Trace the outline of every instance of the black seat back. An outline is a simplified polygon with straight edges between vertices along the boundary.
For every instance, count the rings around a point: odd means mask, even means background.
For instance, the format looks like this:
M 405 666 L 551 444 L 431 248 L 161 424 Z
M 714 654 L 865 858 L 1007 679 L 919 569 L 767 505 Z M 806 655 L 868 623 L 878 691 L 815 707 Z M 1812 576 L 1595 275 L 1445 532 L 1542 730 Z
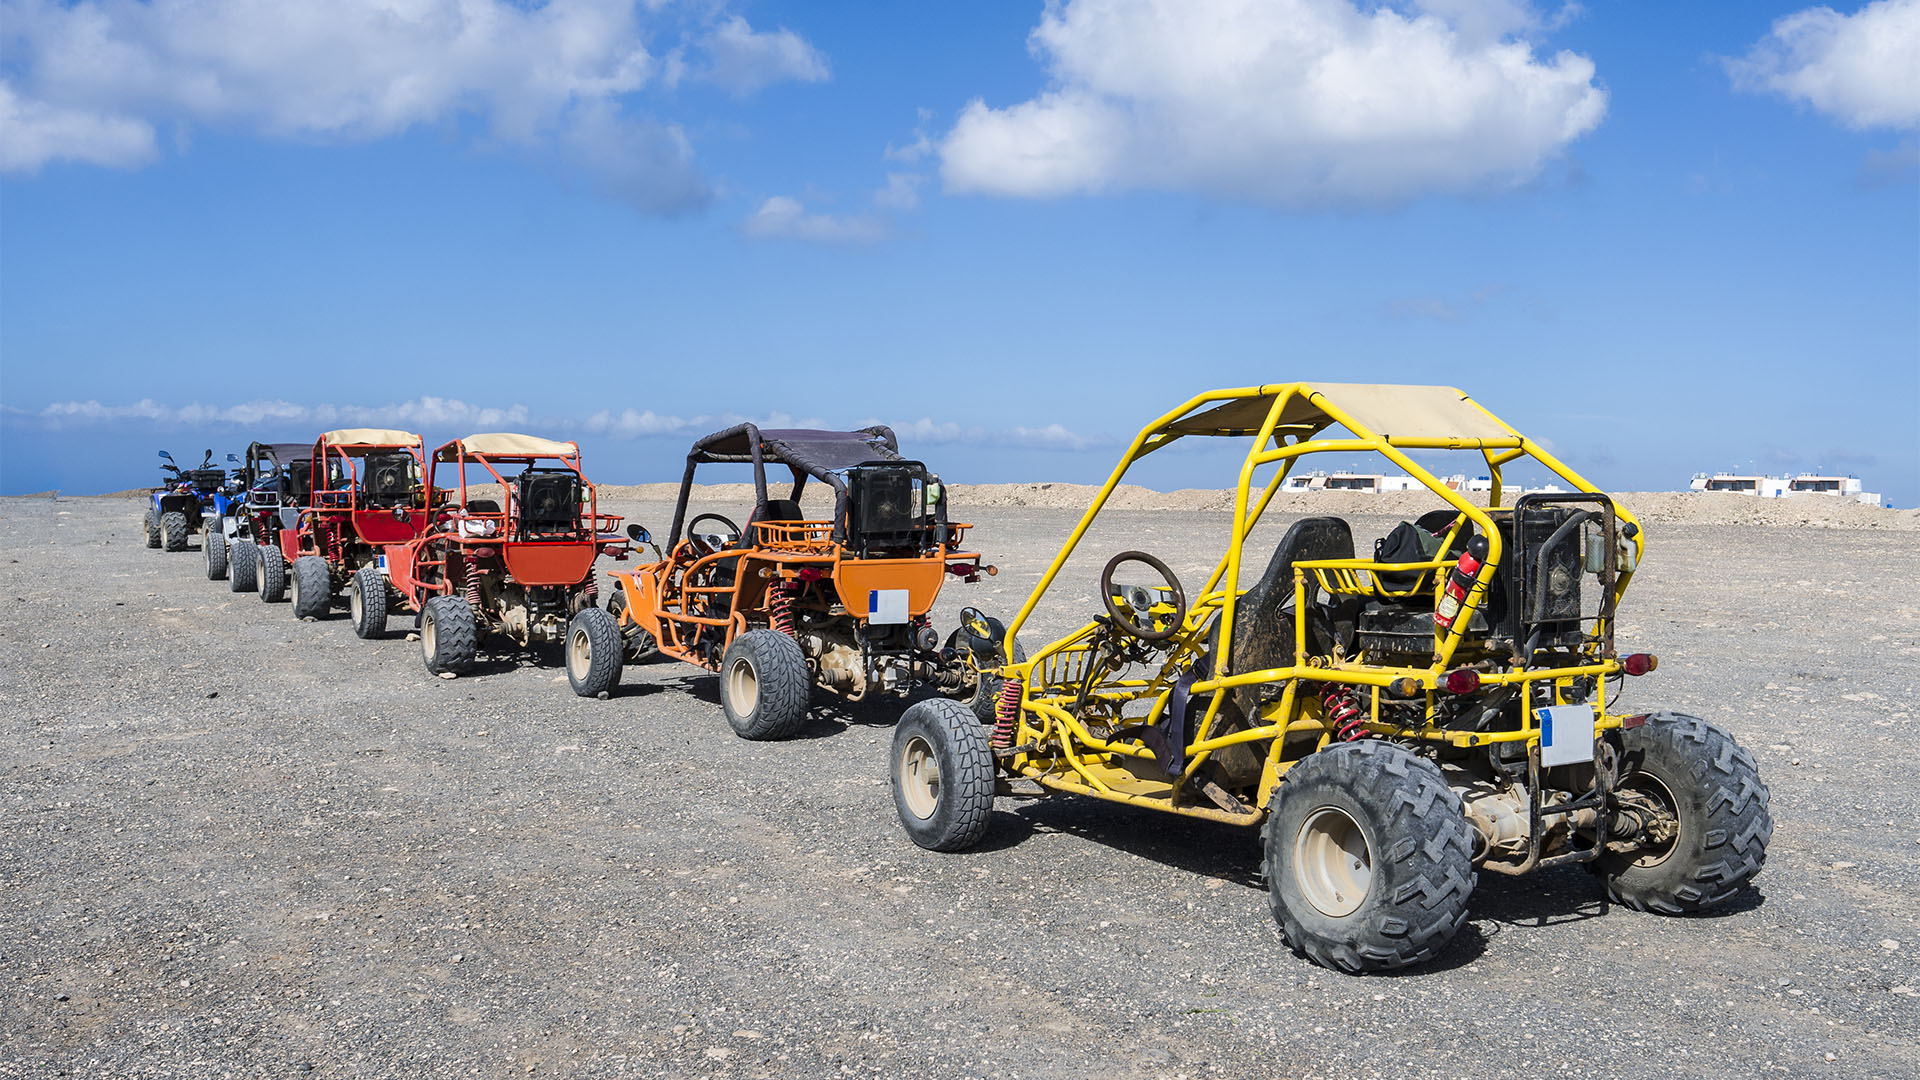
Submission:
M 804 520 L 798 500 L 788 499 L 768 499 L 764 513 L 756 511 L 749 521 L 790 522 Z
M 361 465 L 361 484 L 364 500 L 369 506 L 388 507 L 400 505 L 410 500 L 413 492 L 414 458 L 405 452 L 377 452 L 366 455 Z
M 550 535 L 578 532 L 581 506 L 581 487 L 579 477 L 570 471 L 536 472 L 530 470 L 520 478 L 519 505 L 520 526 L 524 535 Z
M 1291 664 L 1294 648 L 1293 612 L 1283 609 L 1292 598 L 1294 564 L 1300 560 L 1351 559 L 1355 553 L 1351 527 L 1343 519 L 1329 516 L 1304 518 L 1294 523 L 1282 537 L 1260 579 L 1239 598 L 1235 605 L 1230 670 L 1234 675 Z M 1308 648 L 1315 653 L 1331 649 L 1330 629 L 1309 623 Z M 1244 713 L 1250 716 L 1259 696 L 1259 687 L 1245 687 L 1234 694 Z M 1310 580 L 1306 589 L 1309 603 L 1319 591 L 1318 584 Z

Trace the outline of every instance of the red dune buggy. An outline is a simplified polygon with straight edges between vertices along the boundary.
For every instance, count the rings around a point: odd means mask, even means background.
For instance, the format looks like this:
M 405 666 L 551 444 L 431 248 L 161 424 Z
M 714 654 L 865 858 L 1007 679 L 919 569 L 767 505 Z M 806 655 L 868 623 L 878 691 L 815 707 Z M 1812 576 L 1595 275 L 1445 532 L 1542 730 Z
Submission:
M 324 433 L 312 447 L 308 479 L 311 485 L 309 504 L 299 512 L 297 527 L 278 531 L 278 555 L 291 565 L 291 602 L 296 618 L 318 618 L 328 614 L 334 594 L 363 570 L 372 567 L 378 574 L 379 554 L 385 546 L 413 539 L 426 526 L 428 495 L 421 482 L 423 442 L 419 435 L 397 430 L 345 429 Z M 263 562 L 262 574 L 272 576 L 272 565 Z

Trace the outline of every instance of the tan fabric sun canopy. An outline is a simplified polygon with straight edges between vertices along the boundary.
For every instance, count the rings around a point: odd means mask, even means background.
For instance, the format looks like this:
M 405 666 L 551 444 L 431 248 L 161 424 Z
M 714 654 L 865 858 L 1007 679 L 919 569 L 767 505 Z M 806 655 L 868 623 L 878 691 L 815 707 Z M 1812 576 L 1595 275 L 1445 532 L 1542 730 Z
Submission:
M 322 434 L 319 441 L 330 446 L 350 446 L 357 445 L 416 446 L 422 443 L 421 435 L 393 429 L 356 428 L 331 431 Z
M 1296 385 L 1297 394 L 1286 403 L 1278 425 L 1319 427 L 1338 420 L 1331 410 L 1338 410 L 1372 434 L 1388 439 L 1512 440 L 1516 434 L 1455 388 L 1436 386 L 1320 383 Z M 1172 422 L 1167 430 L 1183 434 L 1227 435 L 1256 432 L 1285 386 L 1262 387 L 1258 394 L 1226 402 Z
M 505 457 L 570 457 L 578 453 L 577 443 L 563 442 L 528 435 L 511 433 L 484 433 L 471 435 L 460 441 L 467 453 Z

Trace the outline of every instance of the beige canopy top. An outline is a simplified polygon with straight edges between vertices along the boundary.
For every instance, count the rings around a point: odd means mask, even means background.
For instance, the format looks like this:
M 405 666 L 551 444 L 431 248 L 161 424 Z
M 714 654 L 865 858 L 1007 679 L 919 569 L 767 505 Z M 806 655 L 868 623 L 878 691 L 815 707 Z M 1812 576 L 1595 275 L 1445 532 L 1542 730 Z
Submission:
M 329 446 L 419 446 L 423 443 L 420 435 L 394 429 L 354 428 L 326 432 L 320 436 L 320 442 Z
M 1518 434 L 1457 389 L 1437 386 L 1320 383 L 1267 385 L 1169 423 L 1164 430 L 1187 435 L 1234 435 L 1258 433 L 1276 397 L 1289 390 L 1295 391 L 1283 409 L 1277 426 L 1320 428 L 1332 423 L 1348 423 L 1385 440 L 1514 440 Z
M 575 442 L 562 442 L 528 435 L 511 433 L 482 433 L 468 436 L 458 442 L 458 446 L 463 447 L 467 453 L 498 457 L 571 457 L 579 453 Z M 452 461 L 458 450 L 453 443 L 441 450 L 437 456 L 442 461 Z

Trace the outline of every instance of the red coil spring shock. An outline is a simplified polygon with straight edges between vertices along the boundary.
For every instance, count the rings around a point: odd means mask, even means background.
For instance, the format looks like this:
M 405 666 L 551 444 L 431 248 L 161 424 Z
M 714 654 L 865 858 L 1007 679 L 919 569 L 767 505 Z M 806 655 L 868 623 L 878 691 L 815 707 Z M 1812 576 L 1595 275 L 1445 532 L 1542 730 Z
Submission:
M 792 613 L 795 597 L 795 584 L 787 581 L 776 581 L 768 586 L 769 623 L 773 630 L 790 636 L 794 635 L 794 623 Z
M 1335 725 L 1335 738 L 1341 741 L 1352 741 L 1367 737 L 1369 733 L 1366 729 L 1367 716 L 1359 704 L 1351 687 L 1331 683 L 1323 685 L 1320 695 L 1323 705 L 1326 719 Z
M 470 547 L 464 550 L 465 566 L 465 593 L 468 603 L 477 610 L 482 606 L 480 587 L 480 574 L 477 557 Z
M 1022 680 L 1009 678 L 1003 682 L 997 704 L 996 725 L 990 741 L 992 748 L 1005 749 L 1012 746 L 1017 727 L 1019 709 L 1024 687 Z
M 597 606 L 597 599 L 598 593 L 596 572 L 590 570 L 581 590 L 583 599 L 582 608 Z
M 327 543 L 331 559 L 336 565 L 343 565 L 345 560 L 343 548 L 344 540 L 342 532 L 336 529 L 328 530 Z

